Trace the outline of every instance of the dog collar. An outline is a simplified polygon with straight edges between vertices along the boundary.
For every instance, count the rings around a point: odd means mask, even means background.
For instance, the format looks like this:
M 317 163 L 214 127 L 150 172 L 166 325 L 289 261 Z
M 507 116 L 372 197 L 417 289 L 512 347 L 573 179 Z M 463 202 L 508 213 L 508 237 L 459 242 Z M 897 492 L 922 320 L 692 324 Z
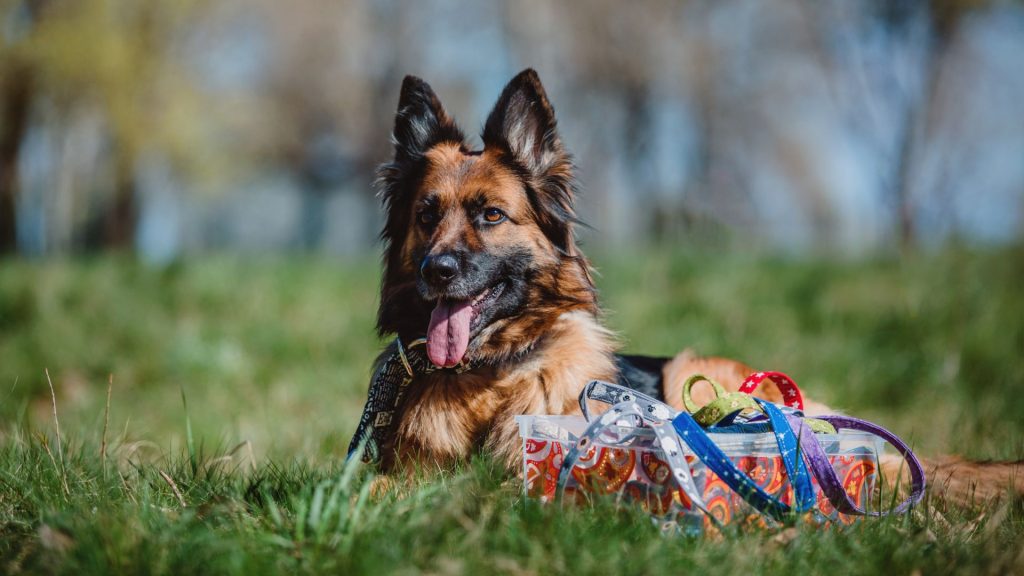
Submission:
M 478 367 L 479 363 L 463 361 L 453 368 L 440 368 L 431 363 L 422 347 L 426 344 L 426 338 L 420 338 L 404 346 L 400 338 L 396 337 L 392 344 L 393 352 L 380 362 L 370 382 L 367 399 L 356 431 L 349 445 L 347 459 L 362 448 L 362 461 L 367 462 L 379 462 L 381 458 L 381 449 L 396 424 L 395 414 L 404 396 L 408 386 L 416 377 L 440 371 L 448 371 L 459 374 Z

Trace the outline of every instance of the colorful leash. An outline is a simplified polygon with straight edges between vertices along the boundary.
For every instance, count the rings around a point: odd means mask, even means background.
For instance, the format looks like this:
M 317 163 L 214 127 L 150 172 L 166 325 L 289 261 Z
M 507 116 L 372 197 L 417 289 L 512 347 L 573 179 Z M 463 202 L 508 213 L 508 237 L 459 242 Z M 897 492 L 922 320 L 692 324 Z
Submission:
M 693 416 L 685 412 L 677 412 L 667 405 L 630 389 L 604 382 L 594 381 L 586 385 L 580 396 L 580 405 L 585 417 L 590 418 L 587 398 L 612 404 L 612 409 L 590 425 L 578 444 L 578 452 L 588 448 L 602 431 L 619 421 L 620 416 L 627 413 L 636 414 L 646 422 L 662 422 L 669 417 L 678 435 L 707 467 L 756 509 L 780 521 L 794 512 L 802 512 L 813 508 L 816 502 L 813 484 L 805 464 L 799 455 L 797 440 L 786 417 L 774 406 L 766 408 L 747 395 L 733 398 L 722 395 L 726 402 L 736 402 L 730 406 L 732 412 L 752 409 L 766 411 L 796 497 L 794 508 L 771 496 L 761 488 L 710 440 L 704 427 L 696 418 L 713 424 L 715 420 L 728 415 L 723 409 L 712 407 Z M 692 482 L 692 474 L 683 454 L 679 454 L 682 465 L 672 464 L 673 473 L 683 490 L 698 507 L 712 518 Z M 563 461 L 558 484 L 560 494 L 579 455 L 571 451 Z M 725 389 L 703 377 L 690 378 L 684 387 L 684 396 L 692 407 L 690 390 L 697 381 L 707 380 L 717 391 Z M 674 438 L 667 442 L 656 428 L 660 442 L 677 450 L 678 444 Z
M 837 511 L 845 514 L 879 516 L 902 513 L 919 502 L 924 496 L 926 481 L 922 465 L 910 448 L 897 436 L 883 427 L 853 417 L 834 415 L 811 419 L 801 419 L 788 415 L 791 424 L 798 432 L 804 454 L 821 488 Z M 911 491 L 909 497 L 891 510 L 884 512 L 868 512 L 859 507 L 848 495 L 820 444 L 812 434 L 807 434 L 808 428 L 817 433 L 837 433 L 838 429 L 848 429 L 872 434 L 883 439 L 899 452 L 907 464 L 911 479 Z M 780 372 L 758 372 L 751 375 L 741 384 L 739 391 L 751 395 L 764 380 L 769 379 L 775 383 L 783 397 L 787 406 L 803 409 L 803 398 L 799 388 L 789 376 Z M 815 422 L 827 423 L 833 430 L 827 431 Z
M 801 391 L 789 376 L 780 372 L 757 372 L 747 377 L 737 391 L 745 394 L 752 395 L 753 393 L 764 380 L 768 379 L 775 383 L 784 399 L 783 405 L 803 411 L 804 409 L 804 403 Z
M 785 411 L 802 413 L 803 407 L 802 395 L 790 378 L 780 373 L 758 373 L 748 378 L 741 388 L 742 392 L 729 392 L 717 382 L 702 375 L 694 375 L 683 384 L 683 398 L 684 406 L 701 425 L 716 432 L 770 432 L 772 428 L 763 408 L 758 404 L 759 400 L 750 395 L 768 375 L 777 375 L 785 379 L 788 383 L 779 386 L 791 399 L 791 406 L 779 408 Z M 701 381 L 706 382 L 711 386 L 715 394 L 715 398 L 702 407 L 698 407 L 692 398 L 692 386 Z M 806 418 L 807 424 L 817 433 L 836 433 L 835 428 L 825 420 Z M 763 423 L 762 426 L 733 426 L 737 421 L 747 424 Z
M 719 396 L 694 415 L 676 411 L 664 403 L 625 387 L 600 381 L 591 381 L 580 394 L 580 405 L 585 417 L 590 420 L 588 399 L 615 405 L 622 402 L 634 402 L 645 421 L 670 418 L 679 435 L 695 453 L 705 455 L 702 461 L 751 504 L 775 518 L 782 518 L 793 510 L 771 497 L 757 486 L 741 470 L 728 468 L 732 461 L 706 436 L 707 432 L 726 432 L 735 427 L 747 432 L 754 425 L 773 429 L 780 420 L 788 421 L 789 440 L 776 436 L 782 454 L 787 471 L 791 479 L 808 478 L 807 467 L 817 480 L 820 488 L 838 512 L 853 515 L 881 516 L 902 513 L 922 500 L 926 485 L 923 467 L 907 445 L 885 428 L 856 418 L 834 415 L 811 419 L 802 417 L 802 395 L 791 379 L 782 373 L 757 373 L 747 379 L 741 389 L 750 392 L 767 378 L 776 383 L 791 406 L 787 408 L 780 408 L 769 402 L 749 397 L 745 400 L 731 396 L 713 381 L 708 380 Z M 870 433 L 881 438 L 897 449 L 907 464 L 911 479 L 911 495 L 889 511 L 868 512 L 858 506 L 848 495 L 817 438 L 816 433 L 835 434 L 840 428 Z M 798 511 L 807 505 L 807 493 L 794 482 Z M 693 383 L 704 378 L 697 378 L 684 387 L 684 404 L 694 407 L 690 393 Z M 762 415 L 755 414 L 736 424 L 736 418 L 745 412 L 756 412 L 755 405 L 761 409 Z M 795 439 L 800 448 L 794 448 L 790 441 Z
M 892 509 L 887 511 L 869 512 L 859 507 L 848 495 L 823 449 L 812 432 L 808 434 L 804 422 L 790 416 L 790 423 L 801 431 L 800 442 L 807 460 L 821 488 L 837 511 L 845 514 L 856 515 L 883 516 L 902 513 L 919 502 L 923 498 L 926 487 L 926 479 L 922 465 L 910 448 L 897 436 L 883 427 L 859 419 L 846 416 L 831 415 L 819 417 L 839 429 L 847 429 L 870 433 L 881 438 L 894 447 L 901 455 L 907 464 L 911 479 L 911 491 L 909 497 Z
M 691 393 L 692 386 L 698 382 L 707 381 L 718 395 L 716 399 L 727 404 L 725 408 L 714 405 L 714 401 L 694 413 L 680 412 L 672 422 L 682 439 L 705 465 L 754 508 L 780 521 L 791 515 L 812 509 L 816 504 L 815 489 L 805 462 L 800 456 L 798 439 L 787 418 L 774 404 L 743 394 L 730 395 L 718 384 L 702 375 L 695 375 L 684 383 L 683 390 L 684 403 L 688 410 L 695 411 Z M 789 479 L 794 490 L 795 502 L 793 506 L 789 506 L 765 491 L 735 464 L 708 436 L 706 428 L 732 414 L 758 408 L 767 416 Z

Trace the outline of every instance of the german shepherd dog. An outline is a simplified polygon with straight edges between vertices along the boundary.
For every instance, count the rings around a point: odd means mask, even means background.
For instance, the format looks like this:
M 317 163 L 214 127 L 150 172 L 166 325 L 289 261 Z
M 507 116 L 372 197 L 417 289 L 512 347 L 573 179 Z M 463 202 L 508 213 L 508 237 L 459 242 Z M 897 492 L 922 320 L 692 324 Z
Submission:
M 381 448 L 383 470 L 393 471 L 413 465 L 445 466 L 483 450 L 513 471 L 519 470 L 521 443 L 513 416 L 521 414 L 577 414 L 577 398 L 585 383 L 595 379 L 628 383 L 681 408 L 681 385 L 691 374 L 702 373 L 734 391 L 753 369 L 736 361 L 684 352 L 671 359 L 617 356 L 615 336 L 603 325 L 590 264 L 576 244 L 575 183 L 572 162 L 560 139 L 553 108 L 535 71 L 528 69 L 515 76 L 502 92 L 482 129 L 483 150 L 469 150 L 464 135 L 426 82 L 410 75 L 403 82 L 393 133 L 394 159 L 379 168 L 379 187 L 387 212 L 382 237 L 386 244 L 377 328 L 381 335 L 397 334 L 403 343 L 426 337 L 426 354 L 435 366 L 448 369 L 466 363 L 474 367 L 467 371 L 439 370 L 413 379 L 398 410 L 393 435 Z M 959 494 L 998 495 L 1021 463 L 981 465 L 949 457 L 929 462 L 933 481 Z M 780 403 L 782 395 L 770 383 L 757 392 L 761 397 Z M 826 405 L 807 401 L 808 414 L 828 412 Z M 694 395 L 698 403 L 709 400 L 710 389 Z M 898 456 L 888 474 L 897 474 Z

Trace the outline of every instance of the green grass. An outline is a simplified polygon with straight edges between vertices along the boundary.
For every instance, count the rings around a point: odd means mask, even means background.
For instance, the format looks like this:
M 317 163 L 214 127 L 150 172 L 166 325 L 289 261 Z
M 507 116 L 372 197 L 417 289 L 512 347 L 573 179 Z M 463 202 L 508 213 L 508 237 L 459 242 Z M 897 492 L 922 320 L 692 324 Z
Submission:
M 368 496 L 369 471 L 343 468 L 343 455 L 362 404 L 370 362 L 381 345 L 372 331 L 378 273 L 375 262 L 296 258 L 266 260 L 208 257 L 157 270 L 121 257 L 35 263 L 0 261 L 0 573 L 379 573 L 430 571 L 440 573 L 777 573 L 787 570 L 842 573 L 1023 572 L 1024 514 L 1019 500 L 941 511 L 930 505 L 902 518 L 862 523 L 849 531 L 741 532 L 718 539 L 663 538 L 640 513 L 610 508 L 562 510 L 522 500 L 517 487 L 480 457 L 453 472 L 425 477 L 375 498 Z M 953 451 L 980 458 L 1024 458 L 1024 251 L 1008 249 L 978 253 L 948 251 L 937 255 L 863 262 L 811 261 L 655 252 L 597 258 L 608 321 L 633 352 L 671 354 L 683 347 L 742 358 L 755 366 L 789 372 L 808 394 L 890 427 L 926 454 Z M 59 452 L 44 367 L 53 377 L 63 442 Z M 100 455 L 109 374 L 114 376 L 105 461 Z

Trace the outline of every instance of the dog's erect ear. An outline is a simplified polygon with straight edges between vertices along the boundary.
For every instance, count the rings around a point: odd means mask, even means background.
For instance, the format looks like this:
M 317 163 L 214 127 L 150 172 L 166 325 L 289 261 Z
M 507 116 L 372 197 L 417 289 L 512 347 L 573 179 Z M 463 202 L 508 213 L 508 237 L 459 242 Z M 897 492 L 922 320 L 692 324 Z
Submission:
M 564 155 L 562 144 L 557 133 L 554 113 L 537 73 L 532 69 L 527 69 L 512 79 L 504 89 L 486 122 L 483 137 L 484 145 L 505 149 L 521 165 L 535 175 L 541 175 Z
M 423 157 L 431 147 L 443 142 L 450 142 L 463 146 L 464 135 L 444 109 L 436 95 L 428 84 L 415 76 L 406 76 L 403 83 L 392 137 L 395 149 L 393 161 L 379 166 L 377 185 L 387 210 L 387 219 L 382 235 L 385 239 L 397 238 L 403 234 L 407 226 L 408 214 L 405 203 L 410 197 L 410 185 L 421 171 Z
M 572 226 L 577 222 L 573 207 L 573 165 L 570 157 L 565 151 L 558 133 L 554 112 L 536 72 L 528 68 L 512 79 L 504 89 L 486 122 L 482 138 L 486 148 L 496 148 L 508 154 L 516 165 L 527 172 L 531 185 L 528 191 L 540 225 L 545 234 L 563 254 L 576 255 Z
M 394 126 L 393 137 L 396 162 L 418 161 L 432 146 L 442 142 L 450 142 L 462 145 L 464 141 L 464 135 L 444 109 L 440 101 L 430 86 L 420 78 L 411 75 L 404 78 Z

